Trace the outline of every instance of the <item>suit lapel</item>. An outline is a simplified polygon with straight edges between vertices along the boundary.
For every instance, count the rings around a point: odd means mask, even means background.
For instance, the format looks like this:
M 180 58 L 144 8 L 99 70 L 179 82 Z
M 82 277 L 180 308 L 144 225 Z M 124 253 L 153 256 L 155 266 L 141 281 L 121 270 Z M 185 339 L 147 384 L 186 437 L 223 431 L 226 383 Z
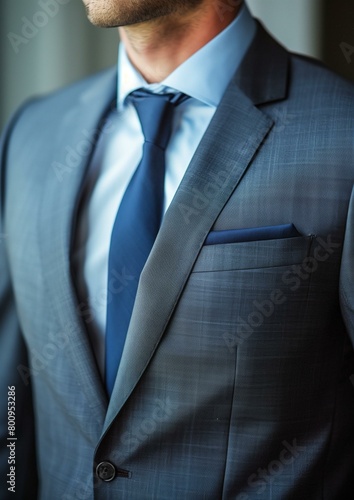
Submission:
M 82 182 L 104 117 L 112 105 L 115 96 L 116 72 L 111 70 L 81 94 L 77 104 L 62 117 L 62 123 L 57 126 L 53 136 L 56 141 L 48 154 L 48 170 L 43 191 L 44 195 L 42 202 L 41 217 L 41 234 L 46 234 L 46 238 L 42 238 L 42 256 L 52 307 L 56 314 L 55 320 L 69 336 L 69 351 L 76 370 L 77 380 L 83 391 L 99 425 L 98 429 L 101 430 L 107 405 L 107 400 L 84 324 L 78 312 L 78 301 L 73 285 L 70 266 L 70 254 L 73 228 L 75 228 L 75 218 Z
M 273 124 L 272 120 L 254 105 L 285 98 L 286 89 L 287 55 L 259 26 L 257 35 L 246 57 L 227 90 L 195 154 L 167 212 L 151 253 L 142 273 L 128 333 L 104 427 L 105 433 L 133 390 L 148 365 L 172 315 L 204 240 L 222 209 L 237 186 Z M 253 78 L 255 74 L 259 75 L 258 79 Z

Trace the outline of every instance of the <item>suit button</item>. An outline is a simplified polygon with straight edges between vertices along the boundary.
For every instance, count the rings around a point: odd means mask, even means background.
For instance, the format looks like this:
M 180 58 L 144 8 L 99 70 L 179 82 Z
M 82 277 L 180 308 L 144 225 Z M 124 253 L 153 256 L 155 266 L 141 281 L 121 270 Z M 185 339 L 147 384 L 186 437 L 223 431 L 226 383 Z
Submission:
M 110 482 L 111 481 L 115 478 L 116 474 L 116 470 L 113 464 L 105 461 L 106 462 L 101 462 L 96 468 L 96 473 L 98 477 L 102 480 L 106 482 Z

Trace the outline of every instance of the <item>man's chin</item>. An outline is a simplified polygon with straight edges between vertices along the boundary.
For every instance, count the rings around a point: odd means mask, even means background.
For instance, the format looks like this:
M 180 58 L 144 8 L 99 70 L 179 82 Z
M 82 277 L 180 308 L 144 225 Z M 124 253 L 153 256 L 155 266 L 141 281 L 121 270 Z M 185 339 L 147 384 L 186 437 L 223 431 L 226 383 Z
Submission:
M 111 28 L 115 27 L 123 25 L 117 21 L 113 16 L 111 11 L 103 8 L 95 4 L 89 0 L 83 0 L 84 5 L 86 10 L 86 15 L 91 24 L 98 27 L 107 28 Z
M 135 8 L 128 2 L 127 6 L 123 0 L 117 6 L 117 0 L 112 1 L 94 0 L 82 0 L 85 6 L 88 19 L 93 25 L 104 28 L 111 28 L 141 24 L 152 20 L 171 15 L 181 9 L 187 10 L 183 3 L 171 3 L 167 0 L 141 0 L 141 2 L 137 2 Z M 202 0 L 188 0 L 192 4 L 197 4 Z M 179 9 L 177 7 L 179 4 Z
M 92 9 L 87 7 L 86 10 L 87 17 L 91 24 L 97 27 L 104 28 L 116 28 L 132 24 L 136 24 L 136 22 L 130 22 L 127 20 L 121 20 L 108 15 L 105 15 L 101 13 L 93 12 Z
M 121 24 L 114 22 L 107 21 L 103 19 L 99 18 L 97 18 L 94 16 L 87 15 L 89 22 L 93 25 L 100 28 L 117 28 L 121 26 L 124 26 L 124 24 Z

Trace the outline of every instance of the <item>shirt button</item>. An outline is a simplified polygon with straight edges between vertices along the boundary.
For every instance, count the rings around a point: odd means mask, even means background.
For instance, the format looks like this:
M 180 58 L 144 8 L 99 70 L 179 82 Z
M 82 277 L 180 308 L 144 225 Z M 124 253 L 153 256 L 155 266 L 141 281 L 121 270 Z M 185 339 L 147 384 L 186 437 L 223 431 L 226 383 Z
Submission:
M 106 482 L 110 482 L 111 481 L 115 478 L 116 474 L 116 470 L 113 464 L 105 461 L 98 464 L 96 468 L 97 477 Z

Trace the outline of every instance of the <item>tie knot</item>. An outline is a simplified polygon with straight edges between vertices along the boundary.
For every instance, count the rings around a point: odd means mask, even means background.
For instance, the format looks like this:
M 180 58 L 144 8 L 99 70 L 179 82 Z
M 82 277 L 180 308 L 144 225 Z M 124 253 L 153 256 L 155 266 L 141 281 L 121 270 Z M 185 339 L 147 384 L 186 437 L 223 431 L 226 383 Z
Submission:
M 172 130 L 172 123 L 174 108 L 189 97 L 181 93 L 173 94 L 154 94 L 144 89 L 140 89 L 133 92 L 128 96 L 128 100 L 134 105 L 138 115 L 146 142 L 154 144 L 162 149 L 166 149 Z

